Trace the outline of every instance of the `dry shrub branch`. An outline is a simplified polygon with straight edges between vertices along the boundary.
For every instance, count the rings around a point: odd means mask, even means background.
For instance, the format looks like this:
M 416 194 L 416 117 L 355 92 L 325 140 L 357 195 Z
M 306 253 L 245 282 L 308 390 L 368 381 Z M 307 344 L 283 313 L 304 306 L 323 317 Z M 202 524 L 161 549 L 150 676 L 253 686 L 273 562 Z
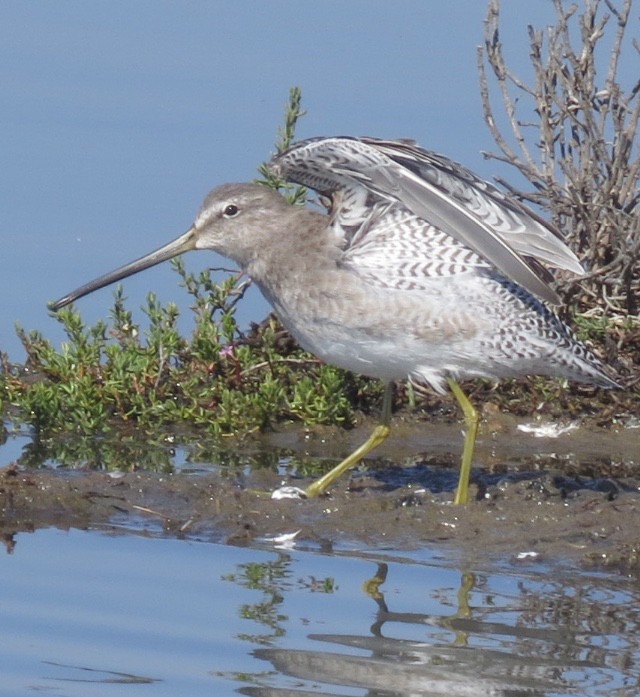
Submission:
M 500 37 L 500 0 L 490 0 L 485 21 L 484 45 L 478 48 L 478 60 L 484 116 L 499 151 L 484 154 L 517 168 L 533 188 L 525 191 L 500 182 L 520 199 L 547 209 L 588 271 L 587 277 L 561 280 L 560 291 L 578 307 L 602 315 L 637 315 L 640 301 L 640 233 L 639 200 L 640 157 L 637 126 L 640 118 L 640 45 L 638 41 L 638 17 L 631 14 L 633 0 L 584 0 L 579 5 L 553 0 L 556 23 L 542 30 L 528 26 L 529 51 L 533 75 L 527 82 L 515 73 L 506 62 Z M 632 76 L 626 85 L 620 75 Z

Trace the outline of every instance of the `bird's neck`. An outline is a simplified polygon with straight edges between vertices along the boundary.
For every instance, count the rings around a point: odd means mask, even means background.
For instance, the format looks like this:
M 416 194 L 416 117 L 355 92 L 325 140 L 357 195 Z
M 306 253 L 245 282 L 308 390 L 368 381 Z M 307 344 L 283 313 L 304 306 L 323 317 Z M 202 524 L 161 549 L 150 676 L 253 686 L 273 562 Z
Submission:
M 336 245 L 332 242 L 327 216 L 307 209 L 300 209 L 298 216 L 291 216 L 286 227 L 271 232 L 261 245 L 256 245 L 251 256 L 243 265 L 245 271 L 262 289 L 274 291 L 291 282 L 300 284 L 302 271 L 302 281 L 304 284 L 304 266 L 310 269 L 325 265 L 334 265 L 339 250 L 336 246 L 334 255 L 327 249 Z

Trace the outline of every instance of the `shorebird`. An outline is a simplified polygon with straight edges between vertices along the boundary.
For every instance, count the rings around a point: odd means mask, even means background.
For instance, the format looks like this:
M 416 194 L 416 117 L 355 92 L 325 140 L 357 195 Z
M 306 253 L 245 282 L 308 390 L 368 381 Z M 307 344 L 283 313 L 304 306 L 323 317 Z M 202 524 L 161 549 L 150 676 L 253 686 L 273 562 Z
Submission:
M 580 262 L 553 227 L 528 208 L 450 159 L 418 147 L 413 141 L 347 137 L 320 137 L 302 141 L 275 156 L 269 166 L 276 176 L 315 190 L 327 204 L 327 214 L 301 206 L 292 206 L 278 193 L 258 183 L 224 184 L 209 192 L 191 228 L 177 239 L 151 253 L 81 287 L 49 306 L 55 311 L 93 291 L 190 250 L 211 249 L 233 260 L 250 276 L 300 345 L 329 364 L 386 381 L 381 422 L 362 446 L 304 491 L 309 496 L 318 495 L 383 441 L 390 431 L 393 380 L 407 378 L 444 394 L 448 386 L 463 410 L 466 432 L 455 503 L 466 503 L 479 416 L 458 383 L 471 377 L 496 379 L 528 375 L 557 376 L 606 388 L 618 387 L 598 359 L 547 305 L 560 303 L 544 264 L 579 274 L 584 273 Z

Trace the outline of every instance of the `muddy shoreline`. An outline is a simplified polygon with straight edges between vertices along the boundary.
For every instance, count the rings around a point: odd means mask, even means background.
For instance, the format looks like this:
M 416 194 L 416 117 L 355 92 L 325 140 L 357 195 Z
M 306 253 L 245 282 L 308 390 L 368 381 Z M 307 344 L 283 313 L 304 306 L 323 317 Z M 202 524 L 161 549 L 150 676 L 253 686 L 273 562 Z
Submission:
M 457 455 L 451 455 L 452 445 L 461 442 L 459 423 L 419 424 L 399 421 L 377 457 L 337 483 L 327 496 L 313 500 L 272 500 L 269 493 L 284 484 L 305 485 L 310 479 L 291 477 L 271 468 L 237 467 L 178 470 L 166 473 L 138 470 L 135 462 L 124 471 L 33 469 L 14 462 L 0 470 L 0 529 L 8 550 L 16 533 L 45 527 L 118 529 L 242 545 L 252 544 L 299 530 L 295 543 L 301 547 L 328 550 L 337 545 L 400 551 L 433 544 L 472 563 L 494 556 L 505 558 L 555 558 L 628 572 L 640 570 L 640 467 L 636 456 L 640 449 L 640 428 L 600 429 L 588 422 L 563 433 L 561 424 L 539 425 L 557 430 L 541 438 L 521 429 L 522 423 L 507 417 L 484 425 L 476 456 L 481 466 L 474 469 L 474 500 L 464 507 L 451 504 L 457 476 Z M 365 426 L 348 432 L 338 429 L 290 430 L 261 437 L 260 447 L 304 453 L 305 457 L 338 457 L 361 439 Z

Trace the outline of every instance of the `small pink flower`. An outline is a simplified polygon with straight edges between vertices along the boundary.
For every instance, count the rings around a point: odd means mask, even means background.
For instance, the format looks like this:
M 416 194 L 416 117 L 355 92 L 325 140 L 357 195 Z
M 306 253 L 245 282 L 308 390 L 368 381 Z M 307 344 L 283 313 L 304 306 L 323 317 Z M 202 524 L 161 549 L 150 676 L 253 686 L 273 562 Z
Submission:
M 221 349 L 219 354 L 221 358 L 235 358 L 235 345 L 229 344 Z

